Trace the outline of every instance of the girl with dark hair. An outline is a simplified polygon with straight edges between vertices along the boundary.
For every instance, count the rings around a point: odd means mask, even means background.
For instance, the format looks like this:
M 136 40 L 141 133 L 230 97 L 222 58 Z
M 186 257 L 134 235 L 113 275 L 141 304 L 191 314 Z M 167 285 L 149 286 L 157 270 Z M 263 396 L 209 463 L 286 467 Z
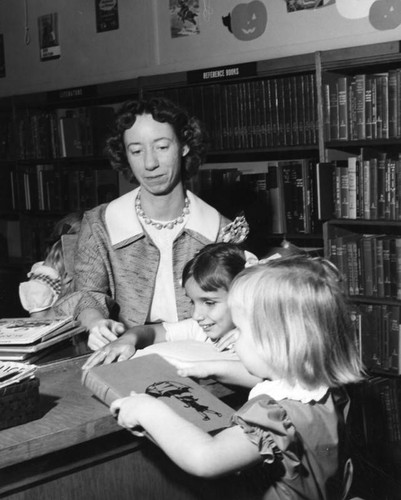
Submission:
M 87 369 L 98 364 L 124 360 L 133 356 L 138 348 L 143 348 L 154 343 L 166 341 L 175 341 L 192 340 L 211 343 L 219 350 L 231 350 L 236 337 L 230 311 L 227 304 L 228 291 L 232 281 L 237 274 L 244 269 L 249 253 L 244 251 L 238 245 L 229 243 L 218 243 L 207 245 L 201 250 L 185 265 L 182 275 L 182 285 L 192 304 L 192 317 L 178 322 L 166 322 L 150 325 L 137 326 L 127 330 L 122 337 L 98 350 L 90 357 L 82 368 Z M 232 359 L 237 359 L 234 353 Z

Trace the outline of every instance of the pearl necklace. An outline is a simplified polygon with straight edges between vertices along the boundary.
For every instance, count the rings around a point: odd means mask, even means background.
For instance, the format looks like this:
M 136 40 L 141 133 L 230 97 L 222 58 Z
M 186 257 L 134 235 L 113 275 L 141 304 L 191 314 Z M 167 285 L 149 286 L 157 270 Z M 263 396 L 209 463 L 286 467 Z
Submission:
M 143 220 L 145 224 L 153 226 L 158 230 L 167 229 L 173 229 L 177 225 L 183 223 L 185 218 L 190 212 L 189 208 L 190 202 L 188 198 L 189 197 L 185 197 L 184 207 L 182 212 L 180 216 L 173 220 L 165 223 L 157 222 L 153 220 L 147 216 L 142 208 L 141 201 L 141 193 L 139 189 L 135 202 L 135 207 L 137 215 Z

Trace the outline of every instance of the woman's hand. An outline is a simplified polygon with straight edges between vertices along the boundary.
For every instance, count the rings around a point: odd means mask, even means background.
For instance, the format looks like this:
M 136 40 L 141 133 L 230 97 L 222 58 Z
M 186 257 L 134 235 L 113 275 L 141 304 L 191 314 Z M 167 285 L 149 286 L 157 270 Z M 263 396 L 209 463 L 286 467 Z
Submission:
M 216 366 L 214 361 L 210 361 L 188 362 L 168 357 L 168 361 L 176 367 L 178 375 L 185 377 L 203 378 L 207 378 L 211 377 L 215 375 L 215 370 Z
M 115 361 L 123 361 L 131 358 L 136 353 L 136 336 L 126 333 L 123 336 L 116 340 L 99 349 L 93 353 L 82 367 L 83 371 L 101 364 L 110 364 Z
M 101 348 L 115 340 L 124 333 L 125 329 L 124 325 L 122 323 L 109 319 L 100 319 L 95 322 L 89 329 L 88 347 L 93 350 L 96 350 Z

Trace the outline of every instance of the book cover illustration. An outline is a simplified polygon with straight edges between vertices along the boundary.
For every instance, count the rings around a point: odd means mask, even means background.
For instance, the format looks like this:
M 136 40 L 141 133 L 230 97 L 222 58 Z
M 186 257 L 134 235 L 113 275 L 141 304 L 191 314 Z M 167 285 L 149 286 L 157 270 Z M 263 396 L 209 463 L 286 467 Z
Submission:
M 189 377 L 179 377 L 176 368 L 156 353 L 107 365 L 97 366 L 83 372 L 82 383 L 98 398 L 105 404 L 110 405 L 115 399 L 128 396 L 133 391 L 141 393 L 146 393 L 161 400 L 185 419 L 193 423 L 207 432 L 212 432 L 228 426 L 234 410 Z
M 40 339 L 44 340 L 61 333 L 60 329 L 72 321 L 70 317 L 52 319 L 23 317 L 24 318 L 6 318 L 0 319 L 0 345 L 19 344 L 30 344 Z

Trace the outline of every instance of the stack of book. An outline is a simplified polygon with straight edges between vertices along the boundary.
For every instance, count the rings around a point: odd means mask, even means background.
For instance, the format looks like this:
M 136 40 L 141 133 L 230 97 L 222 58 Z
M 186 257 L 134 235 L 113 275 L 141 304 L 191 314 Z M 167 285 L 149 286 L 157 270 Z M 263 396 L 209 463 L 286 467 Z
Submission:
M 56 318 L 52 319 L 27 317 L 25 318 L 6 318 L 0 319 L 0 360 L 7 361 L 17 361 L 27 363 L 33 363 L 59 346 L 61 342 L 71 339 L 86 330 L 77 322 L 70 317 Z

